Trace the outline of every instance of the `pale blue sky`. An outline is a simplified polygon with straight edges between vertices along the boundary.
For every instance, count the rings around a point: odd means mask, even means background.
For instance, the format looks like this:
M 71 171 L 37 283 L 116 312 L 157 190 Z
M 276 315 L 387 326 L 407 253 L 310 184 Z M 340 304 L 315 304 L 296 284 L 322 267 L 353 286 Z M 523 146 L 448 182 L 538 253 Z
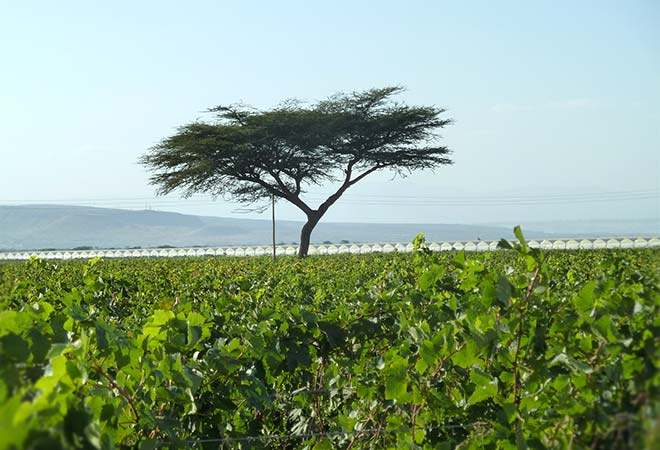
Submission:
M 430 222 L 518 222 L 554 219 L 635 218 L 660 217 L 660 1 L 429 1 L 239 2 L 217 1 L 12 2 L 0 0 L 0 204 L 38 201 L 141 208 L 148 204 L 159 209 L 220 216 L 261 217 L 231 213 L 240 205 L 194 199 L 184 202 L 174 195 L 155 201 L 144 168 L 135 163 L 138 157 L 177 126 L 201 117 L 206 107 L 239 101 L 266 108 L 288 97 L 316 100 L 337 92 L 393 85 L 407 86 L 403 101 L 447 107 L 456 123 L 444 131 L 444 143 L 454 150 L 455 165 L 393 181 L 389 173 L 368 177 L 328 213 L 327 221 Z M 543 196 L 544 204 L 533 205 L 515 200 L 514 196 Z M 303 217 L 293 208 L 280 207 L 279 217 L 297 219 Z M 640 200 L 641 192 L 656 192 Z

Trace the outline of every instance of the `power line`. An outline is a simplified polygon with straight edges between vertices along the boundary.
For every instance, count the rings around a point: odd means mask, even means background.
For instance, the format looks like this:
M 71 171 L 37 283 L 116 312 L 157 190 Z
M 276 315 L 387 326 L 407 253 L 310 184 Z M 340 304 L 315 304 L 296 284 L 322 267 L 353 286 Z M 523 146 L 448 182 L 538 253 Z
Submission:
M 347 198 L 341 200 L 338 204 L 361 206 L 397 206 L 460 207 L 516 206 L 554 205 L 624 202 L 660 199 L 660 195 L 636 195 L 638 196 L 587 198 L 558 199 L 503 200 L 499 201 L 461 201 L 422 199 L 416 201 L 361 200 Z M 151 209 L 155 207 L 192 207 L 218 205 L 216 201 L 164 201 L 160 202 L 156 201 L 148 204 L 146 209 Z M 83 206 L 113 208 L 145 209 L 141 203 L 120 203 L 110 202 L 106 203 L 96 202 L 79 202 L 72 206 Z M 45 203 L 41 202 L 35 203 L 17 202 L 14 206 L 48 207 L 62 205 L 62 202 Z M 323 198 L 313 198 L 306 201 L 323 201 Z
M 346 195 L 340 202 L 346 205 L 369 206 L 375 206 L 464 207 L 510 206 L 579 204 L 592 203 L 635 201 L 660 199 L 660 190 L 638 190 L 636 191 L 621 191 L 577 193 L 531 194 L 515 195 L 425 196 L 375 194 L 355 195 Z M 196 197 L 184 199 L 136 197 L 134 198 L 102 198 L 43 200 L 4 200 L 3 203 L 43 206 L 71 203 L 87 206 L 111 207 L 141 209 L 146 202 L 147 208 L 158 207 L 187 207 L 216 205 L 217 201 L 212 199 Z M 322 201 L 326 199 L 325 194 L 311 193 L 301 197 L 306 201 Z
M 552 198 L 545 199 L 541 198 L 535 199 L 518 200 L 514 199 L 461 201 L 462 200 L 430 200 L 422 199 L 407 201 L 393 202 L 389 202 L 377 200 L 369 201 L 354 201 L 347 199 L 342 203 L 351 204 L 375 206 L 391 206 L 395 205 L 410 206 L 505 206 L 510 205 L 514 206 L 531 205 L 555 205 L 587 203 L 613 202 L 637 200 L 650 200 L 660 198 L 660 195 L 655 195 L 643 195 L 607 197 L 554 199 Z
M 441 199 L 448 198 L 453 200 L 496 199 L 519 199 L 560 198 L 616 196 L 639 195 L 660 195 L 660 190 L 656 189 L 644 189 L 642 190 L 604 191 L 598 192 L 552 193 L 534 194 L 512 194 L 506 195 L 486 194 L 463 194 L 449 195 L 445 197 L 426 197 L 430 199 Z M 75 202 L 140 202 L 151 201 L 186 202 L 191 200 L 183 198 L 176 199 L 161 197 L 92 197 L 82 198 L 41 199 L 21 200 L 0 200 L 0 202 L 10 202 L 15 203 L 19 202 L 30 203 Z M 359 194 L 360 198 L 368 198 L 419 199 L 420 195 L 406 194 Z M 302 196 L 322 197 L 326 198 L 333 193 L 329 192 L 309 192 Z M 349 191 L 344 197 L 350 197 L 358 194 L 353 194 Z M 206 197 L 206 201 L 216 201 Z M 201 198 L 193 196 L 192 200 Z
M 488 195 L 478 194 L 472 194 L 452 195 L 446 196 L 452 199 L 470 200 L 468 199 L 500 199 L 504 198 L 511 199 L 557 198 L 584 197 L 613 196 L 624 195 L 656 195 L 660 194 L 660 190 L 656 189 L 647 189 L 643 190 L 606 191 L 599 192 L 569 193 L 518 194 L 501 195 L 493 194 Z M 361 194 L 360 197 L 382 197 L 407 199 L 411 198 L 415 199 L 420 197 L 419 195 L 397 194 Z M 310 193 L 309 195 L 329 196 L 332 193 Z

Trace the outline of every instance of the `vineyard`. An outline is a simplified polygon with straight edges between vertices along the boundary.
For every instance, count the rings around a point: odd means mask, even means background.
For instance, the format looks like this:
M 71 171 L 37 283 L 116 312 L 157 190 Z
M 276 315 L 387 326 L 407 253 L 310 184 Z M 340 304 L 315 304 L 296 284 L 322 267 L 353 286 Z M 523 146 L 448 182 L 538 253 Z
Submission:
M 386 448 L 454 449 L 593 448 L 597 449 L 660 448 L 660 250 L 656 248 L 572 250 L 545 250 L 529 247 L 517 228 L 518 244 L 502 241 L 499 250 L 479 252 L 433 252 L 419 236 L 411 253 L 317 255 L 302 260 L 284 256 L 275 263 L 267 257 L 82 260 L 50 262 L 38 259 L 0 264 L 0 449 L 113 448 L 277 449 Z

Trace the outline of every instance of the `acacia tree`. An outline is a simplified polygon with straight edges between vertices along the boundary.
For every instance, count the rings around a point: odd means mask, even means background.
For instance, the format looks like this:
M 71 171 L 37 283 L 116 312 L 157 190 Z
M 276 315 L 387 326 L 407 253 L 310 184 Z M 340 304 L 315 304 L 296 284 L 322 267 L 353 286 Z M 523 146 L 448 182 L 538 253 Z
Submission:
M 338 94 L 309 106 L 296 100 L 289 100 L 269 110 L 260 111 L 241 104 L 218 106 L 208 110 L 216 116 L 214 122 L 194 122 L 178 128 L 177 132 L 150 149 L 140 160 L 152 173 L 149 181 L 157 186 L 159 195 L 181 190 L 185 198 L 198 193 L 227 197 L 244 204 L 253 204 L 274 196 L 284 199 L 299 208 L 308 218 L 301 231 L 299 257 L 307 256 L 312 231 L 329 208 L 352 186 L 374 172 L 387 169 L 406 175 L 416 169 L 431 169 L 451 163 L 448 148 L 437 144 L 438 130 L 452 122 L 439 116 L 446 110 L 430 106 L 409 106 L 395 101 L 391 98 L 403 90 L 399 86 L 348 94 Z M 339 182 L 336 191 L 315 208 L 301 197 L 307 187 L 326 182 Z

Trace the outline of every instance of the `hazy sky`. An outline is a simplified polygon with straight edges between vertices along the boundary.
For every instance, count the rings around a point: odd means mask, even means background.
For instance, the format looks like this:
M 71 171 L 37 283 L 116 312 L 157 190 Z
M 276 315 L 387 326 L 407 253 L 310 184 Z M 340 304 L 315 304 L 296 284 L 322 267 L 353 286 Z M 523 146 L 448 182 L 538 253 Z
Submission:
M 393 181 L 390 173 L 372 175 L 358 185 L 327 213 L 326 221 L 431 222 L 518 222 L 554 219 L 639 218 L 660 217 L 660 1 L 653 1 L 377 1 L 258 1 L 125 1 L 0 1 L 0 204 L 45 202 L 156 209 L 221 216 L 262 217 L 235 213 L 238 205 L 203 198 L 184 200 L 174 195 L 152 201 L 155 192 L 137 158 L 181 124 L 206 116 L 201 112 L 211 106 L 239 101 L 266 108 L 289 96 L 316 101 L 334 93 L 393 85 L 408 87 L 402 101 L 446 107 L 456 123 L 444 131 L 444 144 L 453 149 L 455 165 Z M 302 215 L 280 202 L 279 218 L 300 219 Z M 310 200 L 331 189 L 315 188 Z

